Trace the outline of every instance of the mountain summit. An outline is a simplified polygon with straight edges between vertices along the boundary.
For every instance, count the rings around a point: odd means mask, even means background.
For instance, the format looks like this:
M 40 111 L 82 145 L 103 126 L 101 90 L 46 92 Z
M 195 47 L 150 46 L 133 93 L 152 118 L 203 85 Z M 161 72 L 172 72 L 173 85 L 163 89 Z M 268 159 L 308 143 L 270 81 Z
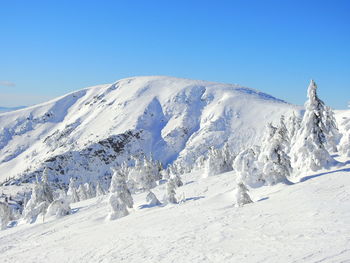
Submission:
M 9 177 L 27 180 L 34 178 L 36 172 L 41 171 L 45 165 L 56 171 L 56 180 L 67 182 L 68 178 L 74 175 L 79 177 L 83 174 L 87 182 L 97 176 L 103 176 L 107 171 L 111 163 L 120 163 L 133 155 L 144 154 L 151 156 L 165 165 L 175 161 L 193 164 L 199 156 L 205 154 L 210 146 L 220 147 L 227 141 L 235 152 L 260 141 L 267 123 L 277 121 L 282 114 L 289 115 L 300 108 L 256 90 L 236 85 L 160 76 L 136 77 L 119 80 L 113 84 L 94 86 L 68 94 L 48 102 L 17 111 L 0 114 L 0 182 Z

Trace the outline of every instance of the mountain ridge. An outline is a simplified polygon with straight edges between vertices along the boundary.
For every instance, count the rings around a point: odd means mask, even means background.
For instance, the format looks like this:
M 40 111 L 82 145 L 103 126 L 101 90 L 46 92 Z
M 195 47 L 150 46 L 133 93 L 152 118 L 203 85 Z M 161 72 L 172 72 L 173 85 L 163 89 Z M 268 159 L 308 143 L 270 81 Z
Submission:
M 0 157 L 0 173 L 8 171 L 7 175 L 0 176 L 0 181 L 8 177 L 19 177 L 42 169 L 45 161 L 69 152 L 81 152 L 93 145 L 112 136 L 125 136 L 129 131 L 140 136 L 131 146 L 123 145 L 129 150 L 114 159 L 114 166 L 134 154 L 151 154 L 165 165 L 176 160 L 191 164 L 201 155 L 206 153 L 209 146 L 220 147 L 227 141 L 234 150 L 259 142 L 266 122 L 277 122 L 281 114 L 289 115 L 293 112 L 299 112 L 301 108 L 262 92 L 234 84 L 227 84 L 162 76 L 144 76 L 121 79 L 112 84 L 97 85 L 69 93 L 44 103 L 15 112 L 0 114 Z M 251 123 L 255 118 L 259 118 L 259 123 Z M 98 167 L 105 166 L 100 163 L 94 163 Z M 110 149 L 103 149 L 106 153 Z

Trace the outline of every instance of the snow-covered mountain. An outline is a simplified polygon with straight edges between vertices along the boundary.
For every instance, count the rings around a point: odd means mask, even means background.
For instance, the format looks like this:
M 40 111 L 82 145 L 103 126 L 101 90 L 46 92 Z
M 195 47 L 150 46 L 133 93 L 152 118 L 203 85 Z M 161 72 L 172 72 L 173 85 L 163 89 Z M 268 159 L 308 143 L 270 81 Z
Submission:
M 299 108 L 269 95 L 252 89 L 235 85 L 168 77 L 155 76 L 122 79 L 113 84 L 99 85 L 74 92 L 42 104 L 16 111 L 0 114 L 0 182 L 13 177 L 26 181 L 34 177 L 36 171 L 41 171 L 45 165 L 54 171 L 52 180 L 67 182 L 68 178 L 74 175 L 86 181 L 103 176 L 109 172 L 109 166 L 117 164 L 133 155 L 143 153 L 150 155 L 165 164 L 175 161 L 193 163 L 199 155 L 205 154 L 210 146 L 220 147 L 227 141 L 235 152 L 251 144 L 259 144 L 267 122 L 277 122 L 281 114 L 290 115 Z
M 226 146 L 234 153 L 251 144 L 260 144 L 267 122 L 279 122 L 281 114 L 288 116 L 303 109 L 254 90 L 233 85 L 164 77 L 140 77 L 121 80 L 113 84 L 88 88 L 30 108 L 0 115 L 1 133 L 0 170 L 4 176 L 17 176 L 19 182 L 28 182 L 40 171 L 41 183 L 12 185 L 13 179 L 0 187 L 3 199 L 0 203 L 0 262 L 246 262 L 348 262 L 350 257 L 350 215 L 348 207 L 350 196 L 350 111 L 336 111 L 335 115 L 342 137 L 337 152 L 331 152 L 336 161 L 313 172 L 307 167 L 300 173 L 278 183 L 267 183 L 254 187 L 245 186 L 241 175 L 255 176 L 255 168 L 261 169 L 260 158 L 251 162 L 251 153 L 245 159 L 230 153 Z M 96 194 L 102 180 L 95 181 L 96 193 L 90 194 L 94 184 L 81 184 L 104 176 L 117 164 L 133 155 L 144 153 L 150 155 L 166 164 L 174 161 L 192 164 L 197 157 L 205 154 L 210 146 L 220 147 L 226 142 L 221 154 L 229 153 L 223 161 L 235 159 L 232 169 L 206 175 L 207 164 L 182 174 L 174 174 L 172 167 L 147 188 L 147 175 L 159 176 L 158 164 L 154 165 L 149 158 L 129 169 L 123 166 L 115 170 L 108 193 Z M 282 128 L 275 131 L 278 137 L 264 137 L 264 146 L 276 144 L 276 138 L 283 137 Z M 58 187 L 54 182 L 65 182 L 72 176 L 80 178 L 76 181 L 72 179 L 66 195 L 63 187 Z M 135 189 L 127 178 L 134 179 L 135 173 L 142 185 Z M 210 155 L 205 164 L 219 161 Z M 310 111 L 307 106 L 302 124 L 304 124 Z M 151 193 L 158 202 L 154 202 L 148 198 Z M 182 183 L 174 187 L 176 178 Z M 31 188 L 31 199 L 27 200 Z

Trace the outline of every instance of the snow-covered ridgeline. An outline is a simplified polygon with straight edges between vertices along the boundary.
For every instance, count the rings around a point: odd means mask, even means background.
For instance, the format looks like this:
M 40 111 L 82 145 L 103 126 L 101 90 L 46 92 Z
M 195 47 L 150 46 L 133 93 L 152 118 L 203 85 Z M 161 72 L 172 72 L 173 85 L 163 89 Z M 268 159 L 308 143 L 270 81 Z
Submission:
M 220 149 L 226 141 L 236 152 L 248 146 L 259 143 L 262 138 L 266 123 L 278 121 L 281 114 L 289 116 L 295 111 L 298 115 L 300 108 L 289 104 L 257 91 L 235 85 L 166 77 L 137 77 L 118 81 L 111 85 L 103 85 L 85 89 L 36 106 L 0 115 L 0 182 L 12 177 L 27 179 L 36 171 L 42 171 L 47 164 L 61 180 L 67 184 L 69 176 L 78 176 L 94 179 L 106 175 L 104 167 L 112 162 L 118 163 L 142 151 L 148 156 L 152 153 L 154 158 L 166 164 L 176 160 L 191 166 L 198 157 L 208 152 L 210 145 Z M 131 133 L 138 135 L 124 143 L 121 151 L 115 150 L 113 138 L 122 138 Z

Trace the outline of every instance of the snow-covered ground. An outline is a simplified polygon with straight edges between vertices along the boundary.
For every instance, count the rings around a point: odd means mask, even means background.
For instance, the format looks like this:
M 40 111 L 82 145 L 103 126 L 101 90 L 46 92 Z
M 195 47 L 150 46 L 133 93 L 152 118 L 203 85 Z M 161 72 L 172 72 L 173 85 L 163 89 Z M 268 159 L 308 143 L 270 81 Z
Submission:
M 202 172 L 187 174 L 183 177 L 185 185 L 177 189 L 177 195 L 185 194 L 186 200 L 183 204 L 152 207 L 145 206 L 145 194 L 134 195 L 135 208 L 129 216 L 113 221 L 107 221 L 108 207 L 106 199 L 92 199 L 73 204 L 74 214 L 54 221 L 37 222 L 33 225 L 23 224 L 0 232 L 0 262 L 188 262 L 350 262 L 350 160 L 331 170 L 306 175 L 293 185 L 279 185 L 251 189 L 250 194 L 254 203 L 239 208 L 233 207 L 233 190 L 235 186 L 235 174 L 231 172 L 202 179 Z M 165 191 L 165 185 L 159 185 L 154 192 L 160 198 Z

